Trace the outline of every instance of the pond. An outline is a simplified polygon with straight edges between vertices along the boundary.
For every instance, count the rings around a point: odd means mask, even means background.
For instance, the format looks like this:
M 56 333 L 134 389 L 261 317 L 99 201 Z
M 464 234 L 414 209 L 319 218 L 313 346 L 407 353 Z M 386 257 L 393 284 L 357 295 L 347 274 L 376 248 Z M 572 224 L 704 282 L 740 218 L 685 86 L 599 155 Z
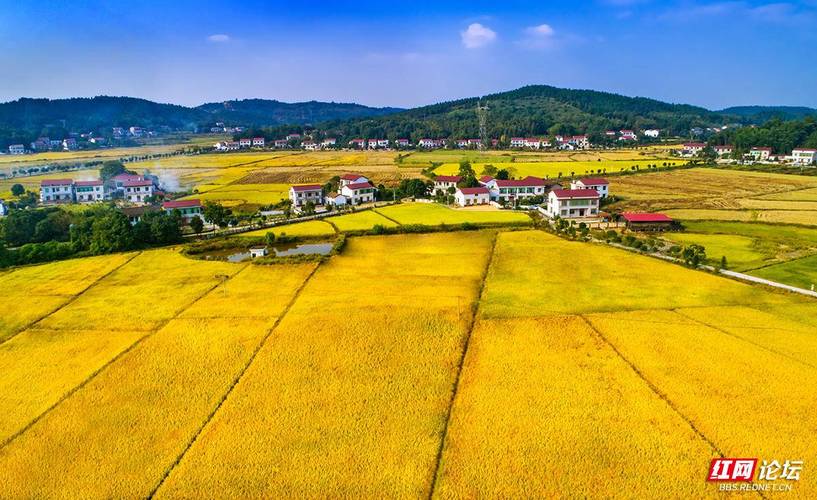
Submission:
M 275 256 L 282 257 L 301 255 L 327 255 L 332 251 L 333 243 L 306 243 L 302 244 L 292 243 L 287 243 L 283 244 L 275 244 L 268 248 Z M 250 252 L 244 248 L 235 247 L 231 248 L 211 251 L 201 254 L 201 258 L 208 260 L 220 260 L 225 259 L 229 262 L 237 263 L 245 261 L 251 258 Z

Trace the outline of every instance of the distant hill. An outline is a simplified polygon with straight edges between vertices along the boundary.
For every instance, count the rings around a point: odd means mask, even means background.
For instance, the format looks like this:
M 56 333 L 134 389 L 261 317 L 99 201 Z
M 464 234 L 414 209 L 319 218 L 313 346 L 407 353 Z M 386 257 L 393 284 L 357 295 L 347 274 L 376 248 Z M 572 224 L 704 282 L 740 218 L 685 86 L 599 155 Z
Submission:
M 322 122 L 373 116 L 380 116 L 402 111 L 400 108 L 374 108 L 352 103 L 341 103 L 312 101 L 296 103 L 286 103 L 275 100 L 253 99 L 246 99 L 204 104 L 195 108 L 209 114 L 211 120 L 231 122 L 237 124 L 262 126 L 315 124 Z
M 336 127 L 339 133 L 346 136 L 383 137 L 452 137 L 457 138 L 478 137 L 479 126 L 475 108 L 480 101 L 490 108 L 487 124 L 488 135 L 492 137 L 504 136 L 584 133 L 598 136 L 610 129 L 632 128 L 636 129 L 659 128 L 673 134 L 685 135 L 693 127 L 703 127 L 722 123 L 725 119 L 722 115 L 700 107 L 681 104 L 671 104 L 643 97 L 631 97 L 599 91 L 563 89 L 544 85 L 536 85 L 477 98 L 469 98 L 417 108 L 381 117 L 352 120 Z
M 717 112 L 724 115 L 739 117 L 745 122 L 759 124 L 775 118 L 786 120 L 795 120 L 802 119 L 808 116 L 813 116 L 817 117 L 817 109 L 805 107 L 787 106 L 740 106 L 722 109 Z

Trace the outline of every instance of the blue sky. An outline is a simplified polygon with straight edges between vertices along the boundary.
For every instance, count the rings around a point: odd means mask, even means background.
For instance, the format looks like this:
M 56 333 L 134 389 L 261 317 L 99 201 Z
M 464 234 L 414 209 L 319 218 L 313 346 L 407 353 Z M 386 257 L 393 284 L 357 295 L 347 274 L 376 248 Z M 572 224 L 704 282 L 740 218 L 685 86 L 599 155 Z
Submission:
M 817 105 L 817 0 L 794 2 L 756 1 L 693 1 L 661 2 L 648 0 L 440 2 L 322 2 L 94 1 L 0 0 L 0 101 L 29 97 L 127 95 L 187 105 L 237 98 L 258 97 L 292 101 L 316 99 L 409 107 L 517 88 L 528 83 L 596 89 L 718 108 L 746 104 Z

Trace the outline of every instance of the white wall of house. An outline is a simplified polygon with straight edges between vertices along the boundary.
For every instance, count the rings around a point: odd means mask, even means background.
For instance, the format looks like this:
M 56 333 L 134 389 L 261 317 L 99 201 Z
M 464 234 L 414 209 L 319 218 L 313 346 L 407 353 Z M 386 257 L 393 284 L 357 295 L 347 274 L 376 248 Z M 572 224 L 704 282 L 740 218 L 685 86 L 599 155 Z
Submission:
M 599 198 L 561 198 L 553 191 L 549 193 L 546 211 L 546 215 L 552 218 L 559 217 L 566 219 L 574 219 L 592 217 L 598 216 L 599 210 Z
M 295 187 L 290 187 L 289 197 L 293 207 L 297 208 L 306 205 L 306 203 L 311 202 L 316 205 L 323 205 L 322 188 L 318 187 L 318 188 L 304 190 L 298 189 L 296 191 Z
M 488 192 L 482 193 L 467 194 L 458 189 L 454 195 L 455 201 L 458 205 L 463 206 L 484 205 L 490 203 L 490 196 Z

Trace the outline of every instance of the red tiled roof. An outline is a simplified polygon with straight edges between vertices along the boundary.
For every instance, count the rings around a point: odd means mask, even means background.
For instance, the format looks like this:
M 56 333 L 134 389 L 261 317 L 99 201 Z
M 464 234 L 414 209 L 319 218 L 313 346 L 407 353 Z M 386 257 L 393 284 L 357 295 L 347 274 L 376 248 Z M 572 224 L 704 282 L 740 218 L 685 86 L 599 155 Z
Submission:
M 103 181 L 99 180 L 92 180 L 88 181 L 75 181 L 75 185 L 78 186 L 99 186 L 104 184 Z
M 162 206 L 165 209 L 174 209 L 189 208 L 200 207 L 201 203 L 199 199 L 189 199 L 191 200 L 186 200 L 168 201 L 163 203 Z
M 767 151 L 771 152 L 773 148 L 769 147 L 754 147 L 750 149 L 753 151 Z
M 141 180 L 132 180 L 124 181 L 123 184 L 124 187 L 135 187 L 152 186 L 153 182 L 149 180 L 139 179 Z
M 704 143 L 695 142 L 692 142 L 688 143 L 684 143 L 683 147 L 695 147 L 702 148 L 706 146 Z
M 41 186 L 46 186 L 61 185 L 72 184 L 74 180 L 70 179 L 47 179 L 41 181 Z
M 599 194 L 596 190 L 592 189 L 583 189 L 571 190 L 559 189 L 555 189 L 551 191 L 556 197 L 560 199 L 583 198 L 599 198 Z
M 805 148 L 794 148 L 793 151 L 806 152 L 808 152 L 817 153 L 817 149 Z
M 621 215 L 626 221 L 631 222 L 671 222 L 674 220 L 669 217 L 663 214 L 657 213 L 628 213 L 626 212 Z
M 452 182 L 456 183 L 460 181 L 462 178 L 461 176 L 451 175 L 453 176 L 445 175 L 440 175 L 436 176 L 435 181 L 444 182 Z
M 731 145 L 717 145 L 719 146 L 714 146 L 714 149 L 733 149 L 733 146 Z
M 483 187 L 472 187 L 470 188 L 460 188 L 459 191 L 466 195 L 485 194 L 489 194 L 489 190 L 487 188 Z
M 602 178 L 586 178 L 582 179 L 578 180 L 583 184 L 587 186 L 604 185 L 608 185 L 609 183 L 606 179 Z
M 129 180 L 142 179 L 142 177 L 138 175 L 126 173 L 115 175 L 112 179 L 116 181 L 124 181 Z
M 539 186 L 545 186 L 545 183 L 543 179 L 531 176 L 521 179 L 497 180 L 495 181 L 498 187 L 516 187 Z
M 358 179 L 362 177 L 365 178 L 365 176 L 358 174 L 345 174 L 340 177 L 340 179 L 345 180 L 353 181 Z
M 310 191 L 321 190 L 322 186 L 319 184 L 309 184 L 307 185 L 301 185 L 291 186 L 291 190 L 292 189 L 297 192 L 306 191 Z
M 355 190 L 369 188 L 374 188 L 371 184 L 367 182 L 362 182 L 364 183 L 360 183 L 348 184 L 346 187 L 352 190 Z
M 490 182 L 494 178 L 489 175 L 484 175 L 479 178 L 479 181 L 485 183 Z

